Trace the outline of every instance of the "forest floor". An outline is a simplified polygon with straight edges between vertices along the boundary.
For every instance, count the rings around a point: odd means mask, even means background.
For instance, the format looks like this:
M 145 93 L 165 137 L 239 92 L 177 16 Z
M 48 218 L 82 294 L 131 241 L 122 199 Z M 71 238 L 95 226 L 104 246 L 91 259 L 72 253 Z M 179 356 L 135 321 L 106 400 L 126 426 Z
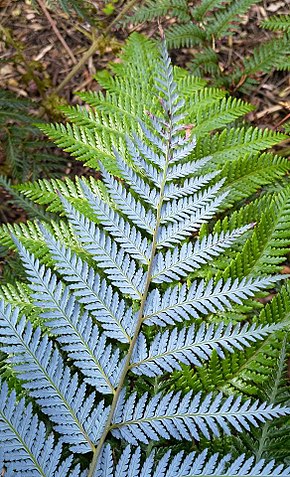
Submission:
M 51 19 L 67 46 L 67 50 L 62 44 L 40 5 L 46 2 L 42 0 L 34 0 L 36 5 L 30 1 L 8 0 L 0 0 L 0 69 L 1 87 L 6 88 L 24 97 L 28 97 L 36 101 L 41 99 L 39 88 L 27 71 L 27 65 L 31 65 L 35 75 L 45 88 L 56 88 L 89 47 L 99 32 L 110 24 L 111 16 L 104 13 L 106 2 L 98 0 L 94 3 L 99 13 L 94 27 L 74 14 L 67 15 L 59 10 L 48 10 Z M 220 55 L 220 69 L 225 72 L 230 68 L 234 56 L 235 62 L 249 54 L 257 44 L 265 42 L 272 33 L 259 29 L 259 22 L 273 14 L 289 14 L 290 0 L 265 1 L 253 6 L 247 15 L 241 16 L 241 28 L 237 33 L 216 42 L 215 49 Z M 290 112 L 290 78 L 287 72 L 277 72 L 261 75 L 259 83 L 250 96 L 242 98 L 250 101 L 256 106 L 256 111 L 249 119 L 260 126 L 277 127 Z M 98 50 L 85 65 L 83 69 L 66 85 L 61 94 L 68 102 L 73 103 L 78 100 L 73 96 L 73 92 L 99 88 L 93 77 L 96 71 L 105 68 L 110 61 L 117 61 L 116 56 L 129 34 L 136 30 L 151 37 L 156 35 L 157 25 L 153 21 L 152 25 L 144 24 L 134 28 L 130 24 L 125 28 L 118 25 L 111 29 L 111 38 L 103 51 Z M 175 63 L 184 65 L 194 56 L 194 50 L 182 49 L 173 53 Z M 116 3 L 114 15 L 118 14 L 118 3 Z M 11 39 L 7 38 L 5 32 L 10 31 Z

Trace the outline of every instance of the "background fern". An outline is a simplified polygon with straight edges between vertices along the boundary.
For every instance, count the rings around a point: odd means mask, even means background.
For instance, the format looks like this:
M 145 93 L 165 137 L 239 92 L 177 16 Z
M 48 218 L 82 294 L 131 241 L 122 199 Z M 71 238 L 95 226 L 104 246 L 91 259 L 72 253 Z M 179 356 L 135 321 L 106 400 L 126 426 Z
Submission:
M 16 216 L 18 221 L 27 217 L 34 219 L 51 220 L 53 215 L 46 213 L 44 209 L 27 199 L 14 188 L 17 183 L 21 183 L 41 177 L 61 177 L 67 165 L 67 160 L 63 154 L 57 154 L 54 145 L 45 138 L 34 124 L 36 120 L 33 114 L 35 104 L 28 100 L 21 98 L 4 90 L 0 90 L 0 123 L 1 127 L 0 140 L 1 161 L 0 166 L 0 217 L 1 223 L 11 222 Z M 14 255 L 9 254 L 6 247 L 1 247 L 0 252 L 1 261 L 5 263 L 4 271 L 0 275 L 2 280 L 14 281 L 14 276 L 21 275 L 22 268 Z
M 183 0 L 159 0 L 155 2 L 147 0 L 140 6 L 136 7 L 126 21 L 134 25 L 158 19 L 163 21 L 166 32 L 167 43 L 170 48 L 197 48 L 191 65 L 193 73 L 202 77 L 210 77 L 212 83 L 219 86 L 223 85 L 233 88 L 241 88 L 246 92 L 255 84 L 256 80 L 255 76 L 261 73 L 268 73 L 276 69 L 289 70 L 289 15 L 276 15 L 269 19 L 261 22 L 261 27 L 282 33 L 278 36 L 274 35 L 271 40 L 266 40 L 255 48 L 249 56 L 242 61 L 242 65 L 235 63 L 229 72 L 221 71 L 219 64 L 219 55 L 216 51 L 215 42 L 230 35 L 234 35 L 241 28 L 240 16 L 246 13 L 254 4 L 258 4 L 260 0 L 228 0 L 224 2 L 217 0 L 202 0 L 196 5 L 192 6 L 190 2 Z M 167 27 L 166 16 L 176 19 L 175 23 Z
M 34 124 L 36 120 L 32 113 L 34 104 L 28 100 L 17 97 L 9 92 L 4 90 L 0 90 L 0 113 L 1 135 L 1 147 L 6 161 L 1 166 L 1 173 L 20 182 L 24 182 L 41 177 L 50 176 L 60 176 L 63 172 L 66 161 L 64 157 L 58 156 L 52 151 L 53 145 L 44 138 Z
M 100 170 L 103 180 L 44 180 L 18 187 L 29 198 L 58 213 L 58 219 L 3 227 L 1 240 L 4 247 L 17 249 L 26 273 L 26 283 L 7 284 L 1 290 L 0 325 L 7 370 L 2 384 L 0 400 L 0 437 L 7 474 L 94 476 L 134 476 L 250 475 L 255 476 L 290 475 L 290 468 L 283 465 L 284 456 L 272 450 L 277 463 L 255 459 L 251 454 L 236 456 L 237 433 L 245 434 L 274 418 L 283 418 L 286 426 L 289 412 L 287 397 L 276 398 L 276 389 L 268 388 L 266 401 L 262 401 L 261 381 L 265 384 L 278 365 L 281 378 L 286 346 L 286 331 L 289 326 L 289 301 L 288 284 L 279 289 L 280 273 L 289 242 L 289 191 L 259 195 L 260 187 L 279 180 L 288 170 L 288 162 L 261 151 L 284 138 L 281 134 L 241 127 L 234 134 L 233 122 L 252 108 L 245 103 L 226 97 L 216 89 L 206 89 L 202 81 L 172 67 L 164 44 L 161 55 L 153 42 L 133 34 L 120 62 L 112 67 L 116 76 L 99 78 L 107 89 L 106 95 L 91 93 L 82 95 L 94 109 L 65 108 L 72 125 L 41 126 L 43 130 L 75 156 Z M 277 296 L 265 307 L 256 299 L 270 288 Z M 266 163 L 270 166 L 268 176 L 258 173 Z M 264 217 L 269 213 L 274 220 L 267 222 Z

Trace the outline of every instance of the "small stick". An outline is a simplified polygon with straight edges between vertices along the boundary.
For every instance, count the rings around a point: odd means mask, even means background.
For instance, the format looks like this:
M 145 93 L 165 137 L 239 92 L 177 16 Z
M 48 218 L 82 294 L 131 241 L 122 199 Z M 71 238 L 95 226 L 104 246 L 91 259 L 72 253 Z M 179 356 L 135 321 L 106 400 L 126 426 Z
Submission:
M 51 16 L 44 3 L 43 0 L 37 0 L 38 3 L 40 7 L 45 15 L 53 30 L 55 34 L 69 55 L 75 65 L 77 61 L 73 53 L 69 47 L 65 40 L 59 31 L 56 25 L 56 23 Z
M 286 116 L 286 117 L 283 118 L 276 124 L 275 129 L 277 128 L 286 122 L 290 117 L 290 113 L 289 112 Z

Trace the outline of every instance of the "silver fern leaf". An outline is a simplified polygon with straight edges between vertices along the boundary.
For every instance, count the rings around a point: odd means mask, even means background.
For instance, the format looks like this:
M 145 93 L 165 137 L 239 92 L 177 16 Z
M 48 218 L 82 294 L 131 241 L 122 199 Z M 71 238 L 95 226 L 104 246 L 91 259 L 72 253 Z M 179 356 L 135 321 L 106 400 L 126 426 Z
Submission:
M 195 161 L 194 156 L 199 133 L 207 129 L 217 113 L 200 123 L 192 135 L 185 132 L 188 119 L 186 100 L 179 95 L 173 69 L 164 43 L 160 59 L 150 67 L 153 72 L 146 88 L 152 92 L 152 111 L 141 119 L 134 116 L 140 105 L 124 117 L 129 134 L 115 131 L 111 151 L 104 151 L 104 141 L 95 135 L 94 126 L 98 113 L 86 115 L 87 129 L 56 127 L 57 134 L 64 134 L 63 145 L 73 151 L 68 134 L 77 140 L 81 158 L 89 154 L 89 144 L 115 160 L 123 180 L 116 178 L 100 165 L 103 180 L 102 189 L 93 181 L 80 182 L 70 198 L 69 185 L 58 197 L 65 219 L 57 225 L 46 226 L 39 224 L 28 237 L 16 231 L 14 240 L 26 271 L 31 306 L 39 323 L 21 315 L 20 310 L 0 302 L 0 327 L 6 361 L 14 378 L 25 391 L 25 398 L 18 402 L 14 392 L 9 395 L 6 383 L 2 388 L 0 403 L 0 432 L 4 467 L 8 468 L 8 475 L 23 473 L 30 476 L 55 477 L 60 475 L 78 477 L 188 477 L 196 475 L 228 476 L 233 475 L 290 475 L 289 468 L 241 456 L 237 458 L 213 454 L 211 448 L 198 454 L 171 450 L 164 454 L 165 446 L 186 441 L 195 443 L 204 438 L 210 448 L 212 438 L 249 431 L 261 423 L 290 413 L 287 407 L 251 400 L 241 391 L 239 395 L 201 392 L 169 392 L 166 379 L 183 365 L 193 366 L 196 371 L 214 356 L 225 361 L 230 353 L 237 353 L 271 336 L 286 323 L 261 323 L 226 324 L 226 312 L 259 292 L 274 287 L 281 276 L 233 276 L 224 280 L 206 272 L 208 264 L 217 261 L 232 245 L 237 246 L 252 229 L 252 221 L 212 233 L 205 228 L 197 235 L 204 223 L 209 223 L 230 194 L 208 154 Z M 46 437 L 46 428 L 32 412 L 32 404 L 26 405 L 26 397 L 34 400 L 47 420 L 52 437 Z M 232 101 L 229 106 L 224 101 L 222 107 L 229 119 L 234 116 L 233 109 L 236 103 Z M 130 81 L 124 87 L 125 103 L 131 105 Z M 141 41 L 137 50 L 147 65 L 148 55 Z M 155 442 L 163 448 L 163 457 L 151 452 Z M 116 127 L 117 102 L 115 98 L 111 126 Z M 137 63 L 134 70 L 137 83 L 143 71 Z M 105 135 L 110 133 L 110 121 L 105 124 Z M 80 459 L 81 466 L 71 464 L 74 458 Z M 9 448 L 2 445 L 6 434 Z M 136 446 L 124 448 L 124 442 Z M 194 282 L 189 275 L 195 273 Z

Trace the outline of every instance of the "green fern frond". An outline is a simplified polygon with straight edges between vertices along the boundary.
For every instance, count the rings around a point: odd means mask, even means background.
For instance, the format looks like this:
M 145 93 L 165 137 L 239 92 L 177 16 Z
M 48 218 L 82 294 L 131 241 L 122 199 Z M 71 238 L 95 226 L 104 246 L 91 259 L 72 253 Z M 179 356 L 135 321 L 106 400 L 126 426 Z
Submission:
M 32 107 L 32 103 L 27 99 L 18 97 L 10 92 L 2 89 L 0 89 L 0 120 L 1 124 L 5 124 L 8 118 L 9 119 L 26 123 L 32 124 L 33 118 L 27 115 L 27 110 Z
M 264 458 L 274 458 L 280 461 L 289 461 L 289 453 L 290 435 L 289 437 L 290 423 L 288 418 L 277 421 L 274 426 L 266 423 L 258 430 L 254 432 L 253 436 L 249 439 L 237 439 L 237 447 L 245 446 L 255 455 L 257 460 Z M 266 398 L 273 403 L 281 403 L 285 404 L 290 402 L 290 394 L 286 379 L 289 344 L 288 335 L 286 334 L 281 342 L 279 355 L 273 369 L 273 373 L 270 378 L 261 389 L 261 396 Z
M 37 177 L 54 176 L 60 176 L 64 169 L 67 160 L 62 156 L 56 156 L 50 152 L 52 144 L 44 140 L 39 130 L 34 126 L 35 118 L 32 113 L 34 105 L 31 101 L 19 98 L 4 90 L 0 90 L 0 123 L 2 126 L 0 137 L 1 144 L 4 156 L 4 166 L 7 171 L 7 176 L 18 182 L 36 179 Z
M 233 98 L 224 98 L 218 103 L 214 103 L 214 104 L 201 109 L 197 111 L 196 118 L 196 123 L 195 134 L 199 137 L 209 132 L 214 130 L 223 128 L 234 121 L 238 118 L 248 113 L 254 109 L 252 105 L 246 103 L 239 99 Z
M 77 209 L 81 209 L 90 218 L 89 207 L 84 207 L 84 195 L 83 190 L 80 185 L 80 179 L 76 177 L 75 182 L 68 178 L 63 179 L 65 180 L 53 179 L 49 181 L 45 179 L 17 186 L 17 190 L 21 192 L 24 196 L 29 198 L 33 202 L 45 206 L 47 211 L 61 213 L 63 209 L 62 203 L 59 194 L 71 201 Z M 100 196 L 104 193 L 104 187 L 101 181 L 97 181 L 92 176 L 88 179 L 84 178 L 81 179 L 83 183 L 90 185 L 94 191 L 94 193 Z
M 24 283 L 20 282 L 16 282 L 12 285 L 11 283 L 0 285 L 0 292 L 1 298 L 5 300 L 8 303 L 14 304 L 14 305 L 19 307 L 24 313 L 30 315 L 34 308 L 32 299 L 31 298 L 31 291 L 28 285 Z
M 126 24 L 129 23 L 136 24 L 151 21 L 165 16 L 169 13 L 174 16 L 185 22 L 190 20 L 189 10 L 188 9 L 187 0 L 161 0 L 157 2 L 153 0 L 147 0 L 144 5 L 140 5 L 136 7 L 132 15 L 127 18 L 124 23 Z
M 203 76 L 208 74 L 212 76 L 219 76 L 221 72 L 218 63 L 219 60 L 218 55 L 213 49 L 209 47 L 205 47 L 202 51 L 198 51 L 194 56 L 192 63 L 192 69 L 193 73 L 199 76 Z
M 244 74 L 248 75 L 252 75 L 259 72 L 264 72 L 266 73 L 271 71 L 275 68 L 279 68 L 283 66 L 284 62 L 288 59 L 290 52 L 289 41 L 289 37 L 286 35 L 281 38 L 273 39 L 258 46 L 254 49 L 252 55 L 244 60 Z
M 274 15 L 269 18 L 261 22 L 261 26 L 264 28 L 274 31 L 281 31 L 290 32 L 290 15 Z
M 206 21 L 206 15 L 213 10 L 215 10 L 223 8 L 225 2 L 222 0 L 203 0 L 191 10 L 192 14 L 192 17 L 196 19 L 198 21 Z
M 200 90 L 204 89 L 207 84 L 207 82 L 202 78 L 188 74 L 188 72 L 180 68 L 174 68 L 174 70 L 176 74 L 176 80 L 181 91 L 183 95 L 184 94 L 188 101 L 189 99 L 190 101 L 191 94 L 195 93 Z
M 168 15 L 176 19 L 174 23 L 167 28 L 166 35 L 169 46 L 174 48 L 187 47 L 198 47 L 192 62 L 192 71 L 198 76 L 210 76 L 213 84 L 217 86 L 236 86 L 247 92 L 256 84 L 255 74 L 268 73 L 274 69 L 283 70 L 289 70 L 289 34 L 289 15 L 277 15 L 261 22 L 262 26 L 271 30 L 285 32 L 281 38 L 273 38 L 256 47 L 253 52 L 245 61 L 242 69 L 238 64 L 232 66 L 229 71 L 222 71 L 219 64 L 219 56 L 212 44 L 213 39 L 220 39 L 231 34 L 239 28 L 239 16 L 248 12 L 252 5 L 259 3 L 259 0 L 229 0 L 225 2 L 218 0 L 202 0 L 196 5 L 187 4 L 182 0 L 158 0 L 154 2 L 147 0 L 132 18 L 135 23 L 160 18 L 164 18 Z M 184 14 L 180 14 L 178 8 L 174 9 L 173 5 L 179 5 Z
M 243 14 L 248 11 L 250 7 L 259 2 L 256 0 L 236 0 L 230 2 L 228 6 L 227 4 L 222 10 L 217 12 L 216 14 L 209 18 L 208 27 L 208 34 L 212 35 L 216 38 L 220 38 L 231 33 L 229 26 L 233 29 L 237 29 L 237 25 L 231 25 L 232 22 L 237 22 L 239 15 Z
M 94 156 L 102 159 L 109 171 L 118 175 L 118 171 L 114 166 L 114 160 L 113 155 L 108 153 L 103 143 L 102 138 L 98 138 L 87 129 L 85 130 L 78 126 L 64 125 L 54 125 L 47 125 L 41 126 L 41 130 L 60 147 L 67 152 L 70 152 L 71 155 L 79 160 L 83 161 L 85 165 L 98 169 L 98 160 L 94 158 Z M 111 143 L 112 138 L 108 133 L 106 137 Z M 116 142 L 112 143 L 117 146 Z
M 258 158 L 256 154 L 288 138 L 286 135 L 274 132 L 268 129 L 262 130 L 247 126 L 249 127 L 238 127 L 226 129 L 219 133 L 212 135 L 203 137 L 202 140 L 198 140 L 194 153 L 196 158 L 211 155 L 213 161 L 219 168 L 226 162 L 225 167 L 227 167 L 227 161 L 233 162 L 238 159 L 243 160 L 245 155 L 250 157 L 253 156 L 253 163 L 247 163 L 246 170 L 255 170 L 255 163 Z M 277 156 L 270 155 L 268 154 L 261 156 L 266 161 L 273 161 L 273 164 L 277 165 L 277 169 L 287 167 L 287 160 Z M 199 106 L 193 106 L 194 109 Z
M 166 32 L 166 37 L 169 48 L 180 48 L 185 47 L 189 48 L 196 45 L 203 43 L 206 38 L 206 34 L 203 30 L 193 23 L 187 23 L 183 25 L 176 24 L 170 27 Z
M 233 277 L 243 275 L 252 275 L 277 272 L 281 271 L 281 267 L 290 244 L 290 236 L 289 231 L 290 215 L 289 188 L 279 194 L 270 203 L 266 214 L 262 214 L 258 225 L 255 229 L 251 237 L 246 242 L 243 250 L 237 254 L 233 261 L 225 271 L 223 276 L 229 276 Z
M 53 219 L 51 215 L 47 214 L 39 207 L 33 202 L 25 198 L 23 194 L 18 193 L 15 187 L 12 185 L 10 180 L 3 176 L 0 176 L 0 186 L 12 197 L 7 202 L 24 210 L 27 214 L 29 218 L 33 219 L 37 218 L 43 220 L 48 219 L 46 220 Z
M 224 360 L 220 360 L 217 353 L 213 353 L 207 365 L 203 367 L 193 369 L 187 366 L 183 366 L 182 372 L 174 372 L 172 385 L 187 392 L 191 389 L 197 392 L 202 389 L 206 388 L 208 392 L 213 391 L 218 388 L 219 390 L 230 394 L 233 390 L 251 395 L 261 395 L 261 386 L 266 384 L 270 380 L 281 350 L 280 344 L 285 337 L 285 332 L 279 331 L 274 336 L 268 337 L 265 341 L 245 350 L 242 352 L 228 353 Z M 257 322 L 265 324 L 276 323 L 285 323 L 285 330 L 289 327 L 290 313 L 289 284 L 281 291 L 260 313 Z M 224 319 L 221 315 L 220 319 Z
M 267 185 L 284 176 L 288 167 L 286 159 L 266 153 L 259 156 L 255 154 L 251 155 L 246 155 L 243 159 L 239 159 L 233 162 L 227 161 L 221 172 L 220 177 L 226 178 L 224 185 L 225 190 L 229 192 L 227 200 L 227 204 L 239 201 L 250 196 L 263 186 Z

